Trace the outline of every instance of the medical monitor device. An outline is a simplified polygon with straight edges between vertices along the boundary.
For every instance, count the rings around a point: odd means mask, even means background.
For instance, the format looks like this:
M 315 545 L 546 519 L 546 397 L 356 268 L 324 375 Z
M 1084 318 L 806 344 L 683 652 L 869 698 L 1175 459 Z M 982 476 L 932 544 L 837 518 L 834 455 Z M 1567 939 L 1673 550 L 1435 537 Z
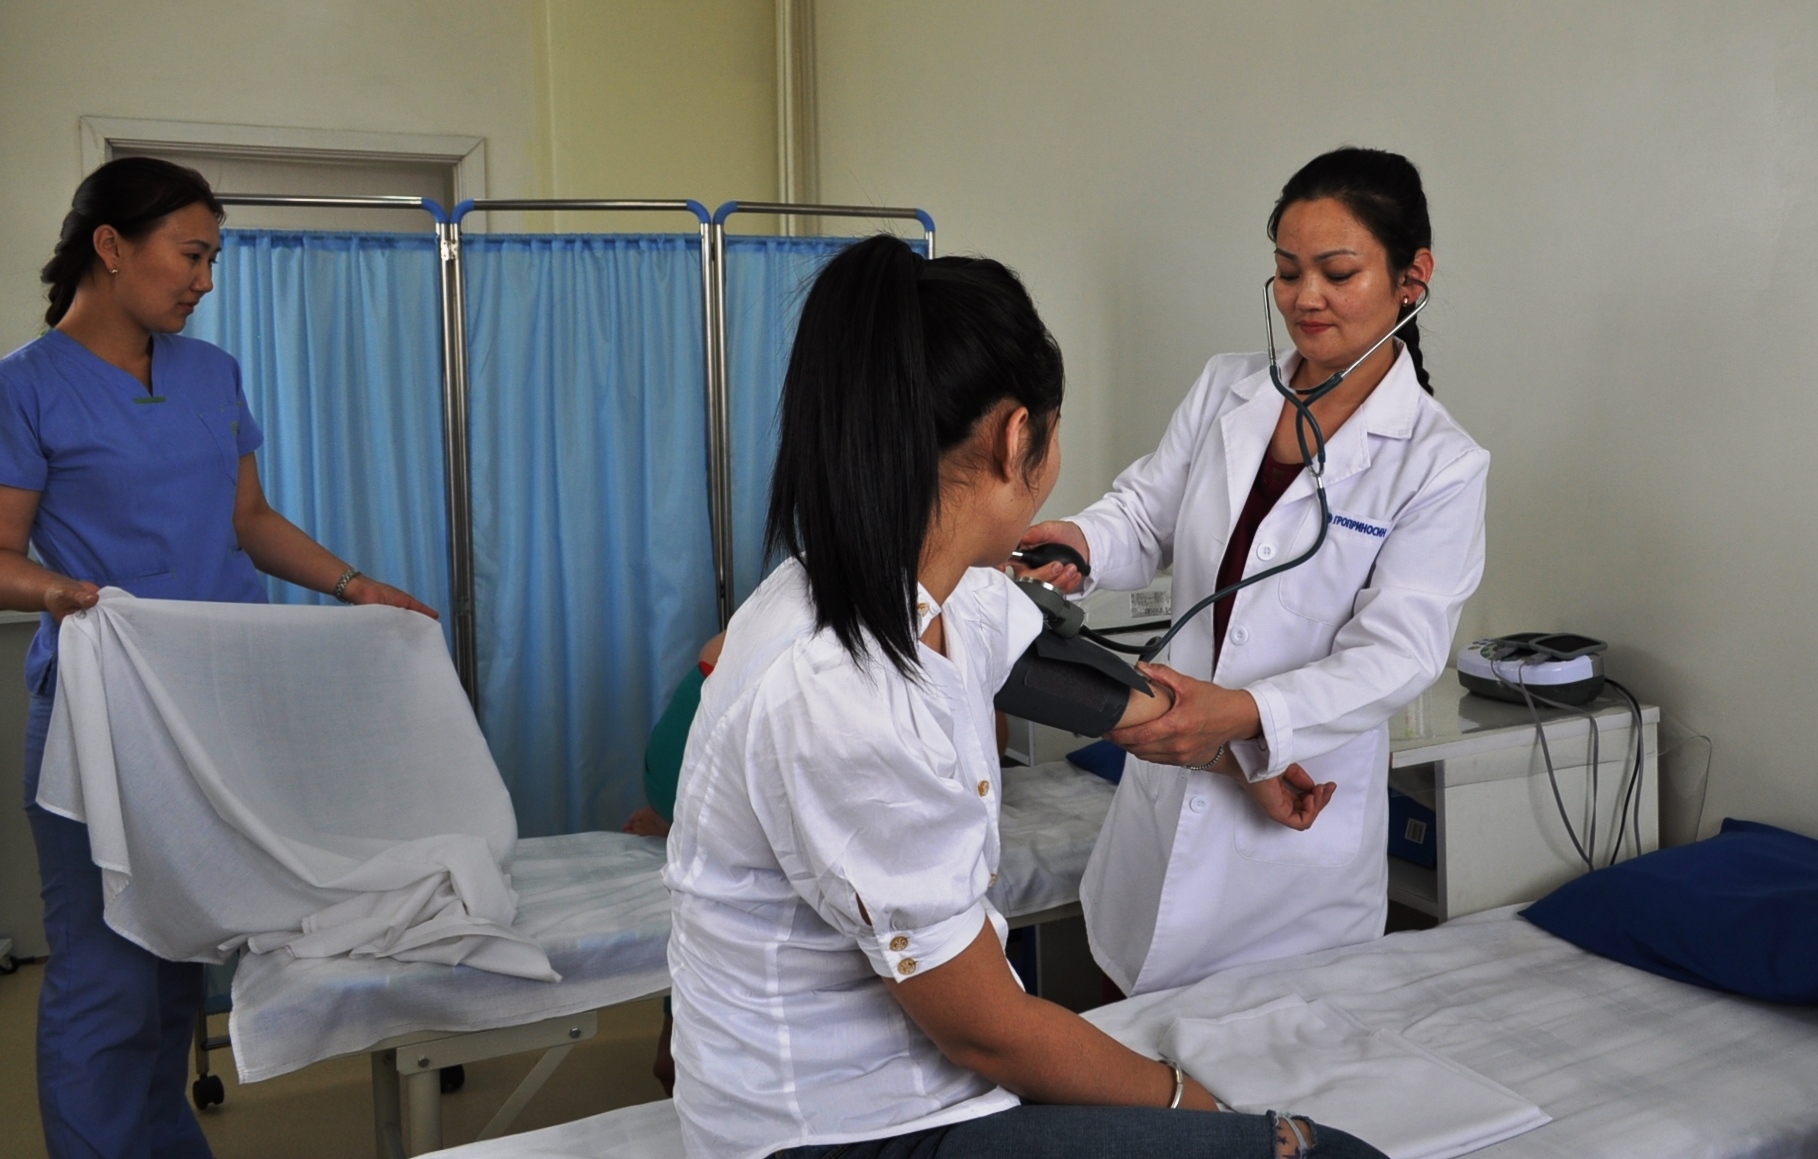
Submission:
M 1529 632 L 1477 640 L 1456 654 L 1460 683 L 1471 693 L 1519 705 L 1529 702 L 1522 689 L 1539 702 L 1575 706 L 1587 704 L 1602 693 L 1605 683 L 1602 654 L 1609 646 L 1603 641 L 1577 634 Z

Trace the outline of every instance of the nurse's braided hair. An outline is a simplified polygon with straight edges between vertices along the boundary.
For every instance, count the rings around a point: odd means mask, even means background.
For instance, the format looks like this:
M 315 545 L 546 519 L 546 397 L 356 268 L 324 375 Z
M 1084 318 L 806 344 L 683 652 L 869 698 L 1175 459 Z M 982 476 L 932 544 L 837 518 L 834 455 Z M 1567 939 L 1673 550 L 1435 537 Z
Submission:
M 1427 204 L 1418 169 L 1402 155 L 1382 150 L 1346 147 L 1316 157 L 1297 172 L 1284 187 L 1268 221 L 1268 237 L 1274 242 L 1284 211 L 1295 203 L 1331 198 L 1342 202 L 1385 248 L 1391 272 L 1398 276 L 1410 266 L 1418 249 L 1431 248 L 1432 234 Z M 1430 395 L 1434 392 L 1422 359 L 1418 320 L 1407 324 L 1397 335 L 1408 349 L 1420 384 Z M 1404 316 L 1412 306 L 1400 310 Z
M 808 578 L 819 627 L 830 629 L 854 659 L 877 651 L 906 676 L 917 672 L 916 586 L 925 537 L 939 501 L 943 455 L 964 445 L 981 419 L 1007 400 L 1029 409 L 1031 449 L 1022 469 L 1033 472 L 1044 458 L 1063 394 L 1063 358 L 1017 275 L 996 261 L 980 258 L 923 259 L 899 238 L 881 234 L 846 247 L 825 266 L 807 295 L 785 378 L 780 408 L 780 442 L 772 480 L 765 549 L 799 560 Z
M 108 162 L 92 172 L 78 185 L 52 258 L 41 270 L 41 280 L 47 287 L 49 306 L 45 314 L 46 325 L 55 327 L 72 305 L 78 286 L 98 261 L 92 237 L 98 227 L 111 224 L 122 237 L 135 240 L 153 231 L 164 217 L 197 202 L 207 205 L 218 222 L 225 221 L 225 213 L 206 180 L 194 170 L 164 160 L 147 157 L 127 157 Z

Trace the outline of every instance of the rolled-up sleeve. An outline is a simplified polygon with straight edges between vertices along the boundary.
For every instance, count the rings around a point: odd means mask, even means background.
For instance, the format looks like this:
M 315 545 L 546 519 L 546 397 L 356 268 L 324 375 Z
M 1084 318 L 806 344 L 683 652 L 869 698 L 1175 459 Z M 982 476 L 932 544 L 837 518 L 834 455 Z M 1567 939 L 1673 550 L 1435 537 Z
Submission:
M 933 770 L 926 751 L 943 740 L 914 735 L 917 711 L 901 684 L 878 673 L 873 680 L 854 679 L 850 666 L 818 662 L 814 647 L 805 647 L 792 659 L 788 672 L 764 689 L 765 702 L 754 712 L 745 750 L 753 802 L 779 864 L 797 893 L 830 925 L 853 939 L 879 976 L 899 981 L 947 963 L 973 942 L 986 920 L 988 806 L 977 789 Z
M 1233 744 L 1234 754 L 1252 781 L 1279 775 L 1293 763 L 1321 755 L 1378 726 L 1431 685 L 1446 665 L 1462 608 L 1481 580 L 1485 556 L 1484 516 L 1489 453 L 1474 446 L 1435 473 L 1396 522 L 1377 557 L 1371 580 L 1358 596 L 1353 617 L 1339 629 L 1331 653 L 1321 660 L 1245 686 L 1257 703 L 1263 727 L 1261 741 Z

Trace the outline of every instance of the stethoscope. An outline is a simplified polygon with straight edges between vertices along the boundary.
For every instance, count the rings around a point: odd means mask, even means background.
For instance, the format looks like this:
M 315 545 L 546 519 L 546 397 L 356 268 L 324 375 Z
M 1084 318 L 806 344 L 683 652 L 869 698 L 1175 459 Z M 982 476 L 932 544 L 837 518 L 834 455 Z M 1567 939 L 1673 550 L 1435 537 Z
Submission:
M 1271 275 L 1265 282 L 1265 319 L 1270 378 L 1274 388 L 1296 411 L 1296 437 L 1305 466 L 1313 478 L 1320 515 L 1315 541 L 1297 557 L 1244 578 L 1203 598 L 1171 622 L 1155 621 L 1114 629 L 1117 634 L 1167 627 L 1165 633 L 1143 645 L 1127 645 L 1111 638 L 1111 634 L 1080 626 L 1077 633 L 1112 651 L 1138 656 L 1143 663 L 1153 661 L 1187 623 L 1213 605 L 1250 586 L 1293 569 L 1313 559 L 1327 539 L 1331 516 L 1323 478 L 1326 465 L 1326 438 L 1310 408 L 1337 389 L 1345 379 L 1421 313 L 1430 301 L 1430 288 L 1425 282 L 1410 278 L 1421 288 L 1421 297 L 1396 324 L 1351 364 L 1305 392 L 1295 390 L 1282 379 L 1273 332 L 1273 308 L 1272 287 L 1277 277 Z M 1078 553 L 1060 544 L 1045 544 L 1012 554 L 1012 558 L 1031 568 L 1054 562 L 1072 563 L 1083 577 L 1091 570 Z

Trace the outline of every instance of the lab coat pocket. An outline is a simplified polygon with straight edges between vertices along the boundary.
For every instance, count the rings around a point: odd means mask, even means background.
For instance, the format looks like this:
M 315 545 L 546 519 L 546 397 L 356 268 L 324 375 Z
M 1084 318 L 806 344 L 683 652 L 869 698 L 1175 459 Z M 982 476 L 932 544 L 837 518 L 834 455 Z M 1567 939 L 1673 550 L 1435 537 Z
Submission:
M 1368 582 L 1379 552 L 1390 530 L 1387 523 L 1377 518 L 1353 515 L 1335 510 L 1331 512 L 1327 538 L 1312 559 L 1282 576 L 1279 589 L 1282 606 L 1297 616 L 1329 625 L 1342 625 L 1353 617 L 1357 597 Z M 1317 519 L 1317 507 L 1311 514 Z
M 239 433 L 244 410 L 236 404 L 231 406 L 206 409 L 198 412 L 198 417 L 206 427 L 219 452 L 219 457 L 229 477 L 237 483 L 239 472 Z
M 1338 789 L 1310 828 L 1303 831 L 1292 830 L 1270 819 L 1251 801 L 1240 811 L 1235 834 L 1236 851 L 1247 860 L 1276 864 L 1323 868 L 1346 866 L 1358 855 L 1367 809 L 1364 787 L 1341 779 Z M 1334 779 L 1321 773 L 1310 761 L 1308 771 L 1315 781 Z

